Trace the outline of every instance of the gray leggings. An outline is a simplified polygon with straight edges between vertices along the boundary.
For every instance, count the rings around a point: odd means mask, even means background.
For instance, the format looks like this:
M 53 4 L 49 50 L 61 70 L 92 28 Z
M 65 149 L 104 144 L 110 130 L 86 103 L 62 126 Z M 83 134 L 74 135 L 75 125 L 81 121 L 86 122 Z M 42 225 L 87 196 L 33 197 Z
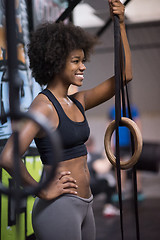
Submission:
M 75 195 L 67 194 L 52 201 L 47 201 L 37 198 L 36 199 L 33 207 L 32 218 L 33 227 L 37 240 L 95 240 L 95 225 L 92 207 L 93 197 L 92 195 L 89 199 L 82 198 Z

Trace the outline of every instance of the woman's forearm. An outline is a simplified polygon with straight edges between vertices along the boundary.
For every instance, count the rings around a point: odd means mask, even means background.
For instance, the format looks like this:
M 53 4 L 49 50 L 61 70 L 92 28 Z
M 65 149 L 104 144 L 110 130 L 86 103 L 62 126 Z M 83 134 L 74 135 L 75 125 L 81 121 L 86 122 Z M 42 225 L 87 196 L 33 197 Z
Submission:
M 13 137 L 11 136 L 3 150 L 0 156 L 0 167 L 5 169 L 12 177 L 14 177 L 16 173 L 15 172 L 14 162 L 13 145 Z M 32 177 L 27 170 L 25 165 L 19 156 L 19 163 L 21 178 L 21 182 L 23 186 L 27 186 L 28 185 L 33 186 L 37 184 L 37 183 Z
M 34 179 L 29 173 L 26 168 L 24 162 L 23 164 L 22 160 L 19 160 L 20 174 L 21 178 L 21 182 L 22 186 L 36 186 L 37 184 L 37 183 Z M 0 167 L 7 171 L 10 175 L 10 176 L 14 178 L 16 173 L 15 172 L 14 164 L 13 163 L 11 164 L 5 164 L 1 162 L 0 163 Z
M 121 23 L 120 23 L 121 39 L 123 44 L 125 57 L 125 69 L 124 69 L 127 82 L 131 81 L 132 79 L 132 67 L 131 54 L 130 47 L 128 41 L 125 27 L 125 23 L 123 22 Z

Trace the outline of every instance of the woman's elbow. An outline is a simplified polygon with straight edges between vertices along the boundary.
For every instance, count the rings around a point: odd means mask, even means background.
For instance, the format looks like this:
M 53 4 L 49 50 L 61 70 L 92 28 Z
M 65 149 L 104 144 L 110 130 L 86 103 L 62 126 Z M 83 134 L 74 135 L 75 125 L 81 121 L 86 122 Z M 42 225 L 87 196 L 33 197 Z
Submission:
M 0 168 L 2 168 L 6 170 L 6 171 L 10 173 L 12 170 L 12 166 L 13 168 L 11 159 L 9 155 L 9 154 L 4 152 L 3 154 L 3 151 L 0 157 Z
M 126 79 L 126 80 L 128 84 L 131 80 L 132 82 L 133 77 L 132 74 L 130 77 L 129 75 Z
M 131 81 L 133 78 L 132 72 L 131 71 L 128 73 L 126 73 L 126 79 L 127 83 Z

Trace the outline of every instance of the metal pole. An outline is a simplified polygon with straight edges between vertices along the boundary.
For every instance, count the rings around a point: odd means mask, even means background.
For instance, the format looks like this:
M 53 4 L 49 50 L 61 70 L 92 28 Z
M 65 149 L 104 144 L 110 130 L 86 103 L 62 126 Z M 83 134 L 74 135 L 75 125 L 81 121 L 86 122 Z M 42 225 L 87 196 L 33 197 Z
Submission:
M 9 86 L 9 91 L 10 109 L 11 113 L 15 113 L 15 112 L 19 111 L 19 95 L 20 79 L 18 78 L 17 69 L 17 46 L 16 31 L 16 27 L 15 8 L 15 0 L 9 1 L 11 0 L 6 0 L 6 8 L 5 6 L 6 12 L 6 30 L 7 42 L 8 62 L 8 66 Z

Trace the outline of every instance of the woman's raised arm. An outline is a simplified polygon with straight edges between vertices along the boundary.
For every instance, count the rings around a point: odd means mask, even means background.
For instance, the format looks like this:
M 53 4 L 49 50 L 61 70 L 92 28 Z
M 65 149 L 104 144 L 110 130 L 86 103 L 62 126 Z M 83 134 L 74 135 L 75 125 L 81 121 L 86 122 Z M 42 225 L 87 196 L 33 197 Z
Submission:
M 115 92 L 115 80 L 114 76 L 113 76 L 108 79 L 99 85 L 89 90 L 88 90 L 82 92 L 83 98 L 83 102 L 85 109 L 86 110 L 87 110 L 96 106 L 108 100 L 114 96 Z M 132 80 L 132 73 L 131 54 L 129 45 L 125 28 L 124 17 L 124 11 L 125 9 L 123 4 L 118 0 L 109 0 L 109 4 L 111 13 L 111 18 L 114 14 L 118 15 L 120 24 L 121 40 L 123 44 L 125 56 L 125 65 L 124 74 L 126 78 L 127 83 Z

